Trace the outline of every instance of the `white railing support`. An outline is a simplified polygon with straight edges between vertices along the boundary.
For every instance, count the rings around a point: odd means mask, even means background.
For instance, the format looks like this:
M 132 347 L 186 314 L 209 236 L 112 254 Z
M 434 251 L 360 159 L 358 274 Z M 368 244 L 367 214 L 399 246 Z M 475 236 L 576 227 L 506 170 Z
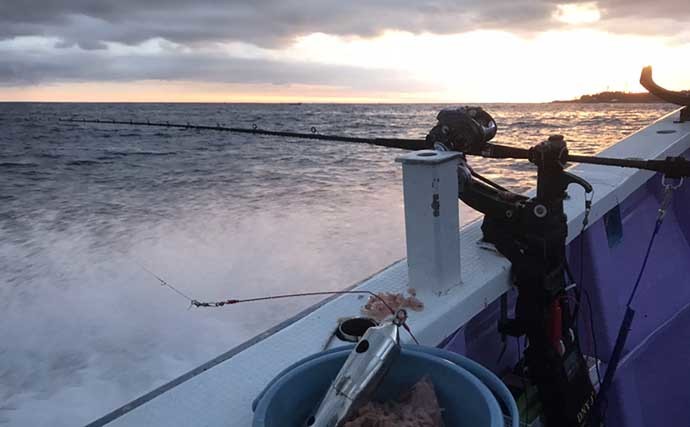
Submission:
M 461 283 L 459 231 L 458 170 L 459 153 L 429 150 L 421 150 L 400 157 L 395 160 L 402 163 L 407 257 L 409 285 L 419 292 L 430 292 L 436 295 L 443 294 Z

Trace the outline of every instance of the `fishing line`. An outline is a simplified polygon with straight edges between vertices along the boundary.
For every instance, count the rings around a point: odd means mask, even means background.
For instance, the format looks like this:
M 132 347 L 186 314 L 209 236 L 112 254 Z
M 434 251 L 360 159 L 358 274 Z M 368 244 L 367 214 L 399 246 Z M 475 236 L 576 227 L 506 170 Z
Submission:
M 191 304 L 194 300 L 186 294 L 175 287 L 141 263 L 132 257 L 122 252 L 118 252 L 129 259 L 136 264 L 143 270 L 148 273 L 159 281 L 161 285 L 167 287 L 179 295 L 187 300 L 188 300 Z
M 242 299 L 230 299 L 207 302 L 201 302 L 197 300 L 191 300 L 192 305 L 196 307 L 210 307 L 215 308 L 240 303 L 263 301 L 288 298 L 297 297 L 301 297 L 336 294 L 367 294 L 376 298 L 383 303 L 386 308 L 393 314 L 396 312 L 387 304 L 383 298 L 371 291 L 358 290 L 351 290 L 349 291 L 320 291 L 296 293 L 283 294 L 250 298 Z
M 295 293 L 258 297 L 242 299 L 231 299 L 207 302 L 201 302 L 197 300 L 191 300 L 191 305 L 197 307 L 211 307 L 215 308 L 241 303 L 265 301 L 288 298 L 327 295 L 341 295 L 350 294 L 348 295 L 366 294 L 377 299 L 389 310 L 392 315 L 396 316 L 396 311 L 379 295 L 371 291 L 361 290 L 351 290 L 347 291 L 322 291 Z M 401 325 L 407 332 L 416 344 L 421 345 L 412 332 L 406 321 L 402 321 Z
M 594 325 L 594 320 L 591 300 L 588 290 L 583 286 L 584 276 L 584 257 L 585 231 L 589 221 L 589 217 L 591 209 L 594 193 L 593 189 L 588 200 L 586 192 L 585 194 L 585 213 L 582 224 L 582 228 L 580 234 L 580 238 L 579 281 L 577 289 L 578 308 L 578 316 L 580 312 L 580 292 L 584 293 L 588 308 L 588 313 L 590 330 L 592 341 L 592 345 L 593 355 L 595 359 L 595 369 L 597 376 L 597 378 L 600 388 L 602 383 L 601 374 L 599 364 L 599 360 L 596 332 Z
M 626 304 L 624 317 L 619 328 L 617 337 L 614 346 L 606 371 L 603 382 L 600 387 L 593 409 L 590 413 L 594 426 L 601 420 L 605 420 L 606 414 L 608 407 L 607 393 L 612 383 L 622 355 L 633 320 L 635 315 L 635 311 L 632 307 L 632 303 L 637 291 L 650 256 L 652 247 L 656 237 L 659 233 L 662 224 L 667 210 L 670 205 L 674 191 L 682 186 L 683 182 L 682 178 L 675 184 L 666 183 L 666 175 L 662 179 L 662 184 L 665 190 L 664 197 L 660 205 L 654 229 L 648 245 L 645 254 L 641 267 L 634 285 Z
M 378 300 L 389 310 L 392 315 L 396 316 L 397 312 L 379 295 L 371 291 L 361 290 L 349 290 L 347 291 L 321 291 L 294 293 L 266 296 L 241 299 L 231 299 L 207 302 L 201 302 L 197 300 L 191 300 L 191 305 L 197 307 L 206 307 L 217 308 L 233 304 L 272 300 L 299 297 L 304 297 L 324 295 L 343 295 L 347 294 L 352 295 L 365 294 Z M 408 325 L 405 321 L 400 324 L 405 329 L 416 344 L 420 344 Z
M 595 369 L 599 386 L 602 384 L 596 335 L 594 324 L 592 305 L 589 293 L 583 285 L 584 275 L 584 247 L 585 231 L 588 224 L 593 198 L 593 190 L 589 193 L 585 193 L 585 208 L 581 231 L 579 235 L 580 239 L 579 246 L 579 275 L 577 283 L 566 258 L 565 269 L 566 273 L 570 279 L 571 284 L 565 288 L 566 292 L 572 288 L 575 292 L 575 299 L 576 305 L 573 313 L 570 327 L 575 329 L 575 336 L 579 347 L 581 348 L 579 338 L 579 326 L 578 322 L 581 311 L 581 293 L 584 293 L 588 307 L 589 327 L 592 340 L 592 349 L 595 360 Z
M 141 268 L 159 281 L 161 285 L 167 287 L 183 298 L 190 302 L 190 307 L 220 308 L 226 305 L 232 305 L 242 303 L 265 301 L 289 298 L 328 295 L 360 295 L 365 294 L 378 300 L 395 316 L 396 312 L 381 296 L 371 291 L 361 290 L 331 291 L 321 291 L 294 293 L 239 299 L 230 299 L 215 301 L 203 302 L 192 298 L 172 285 L 164 279 L 133 258 L 128 257 Z M 420 344 L 406 321 L 401 324 L 416 344 Z

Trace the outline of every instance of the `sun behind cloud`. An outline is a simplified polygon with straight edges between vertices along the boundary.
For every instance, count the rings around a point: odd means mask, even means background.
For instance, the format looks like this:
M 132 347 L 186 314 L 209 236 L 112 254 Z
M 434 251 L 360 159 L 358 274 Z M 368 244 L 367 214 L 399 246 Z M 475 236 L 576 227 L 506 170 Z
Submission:
M 578 27 L 544 32 L 529 36 L 522 36 L 506 31 L 476 31 L 452 35 L 418 34 L 396 31 L 389 31 L 375 38 L 341 37 L 323 34 L 313 34 L 299 38 L 295 44 L 282 52 L 284 56 L 298 60 L 318 60 L 327 64 L 376 68 L 385 66 L 405 72 L 419 81 L 426 82 L 430 89 L 417 95 L 418 99 L 447 102 L 546 102 L 557 99 L 569 99 L 585 94 L 608 90 L 643 91 L 638 82 L 640 69 L 650 63 L 655 64 L 659 79 L 669 86 L 682 89 L 690 85 L 687 72 L 690 68 L 690 43 L 682 45 L 674 43 L 663 37 L 618 35 L 599 30 Z
M 597 22 L 601 19 L 601 12 L 596 2 L 587 2 L 585 3 L 574 3 L 560 4 L 556 6 L 556 10 L 553 15 L 554 19 L 563 23 L 576 25 L 581 24 L 589 24 Z
M 469 0 L 462 6 L 451 0 L 403 2 L 393 10 L 385 0 L 374 0 L 356 7 L 346 2 L 314 5 L 313 18 L 282 13 L 297 0 L 281 0 L 266 11 L 255 4 L 217 9 L 209 0 L 199 0 L 198 8 L 180 10 L 162 5 L 147 10 L 150 14 L 133 15 L 132 21 L 117 21 L 122 5 L 114 2 L 109 9 L 85 9 L 79 14 L 57 2 L 38 17 L 18 14 L 14 20 L 0 16 L 0 28 L 7 30 L 7 37 L 0 30 L 0 100 L 102 101 L 303 102 L 544 102 L 608 90 L 642 91 L 637 80 L 642 66 L 653 63 L 658 80 L 672 89 L 690 89 L 690 12 L 679 10 L 671 16 L 665 11 L 681 0 L 660 0 L 651 12 L 647 2 L 622 2 L 615 0 L 555 3 L 549 0 L 515 0 L 496 2 Z M 182 28 L 172 32 L 173 22 L 185 22 Z M 33 19 L 43 20 L 42 25 L 28 24 Z M 4 18 L 13 25 L 2 28 Z

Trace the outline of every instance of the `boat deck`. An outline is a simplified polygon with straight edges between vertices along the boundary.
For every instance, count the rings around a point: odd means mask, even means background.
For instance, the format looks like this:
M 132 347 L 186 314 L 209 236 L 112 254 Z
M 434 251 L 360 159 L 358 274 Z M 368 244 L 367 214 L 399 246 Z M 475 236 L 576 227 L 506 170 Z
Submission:
M 338 318 L 357 315 L 365 300 L 350 296 L 330 298 L 255 338 L 94 422 L 90 426 L 230 426 L 251 426 L 253 399 L 276 374 L 297 360 L 321 350 L 332 332 Z M 480 220 L 463 227 L 460 233 L 463 283 L 442 296 L 421 293 L 417 296 L 426 304 L 423 311 L 410 313 L 409 323 L 420 343 L 436 346 L 481 312 L 509 289 L 509 261 L 494 252 L 480 248 L 477 244 L 481 237 Z M 654 159 L 686 153 L 690 148 L 690 123 L 673 123 L 679 112 L 674 112 L 602 152 L 603 156 L 624 158 L 629 157 Z M 591 165 L 579 165 L 570 170 L 591 183 L 595 189 L 589 227 L 601 222 L 604 215 L 639 189 L 655 175 L 651 172 Z M 402 260 L 360 283 L 355 288 L 379 292 L 404 292 L 408 282 L 406 261 Z M 581 231 L 584 209 L 584 194 L 580 188 L 573 187 L 566 204 L 569 231 L 568 242 L 577 238 Z

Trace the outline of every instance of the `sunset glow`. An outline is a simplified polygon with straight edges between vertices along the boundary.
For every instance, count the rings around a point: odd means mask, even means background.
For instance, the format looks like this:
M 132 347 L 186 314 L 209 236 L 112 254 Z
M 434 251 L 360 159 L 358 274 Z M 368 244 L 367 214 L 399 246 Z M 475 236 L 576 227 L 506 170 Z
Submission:
M 423 17 L 399 20 L 409 23 L 384 26 L 378 31 L 360 30 L 358 22 L 340 21 L 323 26 L 324 31 L 292 31 L 263 34 L 194 37 L 185 41 L 151 31 L 151 37 L 141 36 L 142 41 L 132 42 L 125 36 L 113 36 L 121 27 L 114 27 L 102 36 L 100 26 L 114 23 L 80 15 L 67 15 L 71 24 L 104 37 L 101 42 L 75 35 L 58 27 L 51 33 L 0 38 L 0 100 L 93 101 L 256 102 L 538 102 L 572 98 L 607 90 L 642 91 L 637 79 L 643 65 L 653 64 L 658 81 L 673 89 L 690 89 L 690 36 L 678 25 L 672 27 L 666 18 L 667 30 L 650 32 L 645 26 L 621 20 L 605 2 L 549 4 L 534 3 L 540 7 L 533 17 L 499 17 L 501 24 L 491 22 L 494 12 L 477 25 L 474 13 L 458 12 L 458 30 L 428 31 Z M 655 17 L 649 22 L 658 25 L 663 22 Z M 525 27 L 518 20 L 531 19 Z M 228 19 L 235 19 L 232 11 L 227 12 Z M 202 15 L 202 23 L 211 18 Z
M 601 17 L 601 13 L 597 6 L 596 2 L 592 2 L 588 3 L 577 3 L 557 5 L 557 10 L 554 15 L 554 18 L 559 21 L 570 24 L 590 24 L 599 21 Z

